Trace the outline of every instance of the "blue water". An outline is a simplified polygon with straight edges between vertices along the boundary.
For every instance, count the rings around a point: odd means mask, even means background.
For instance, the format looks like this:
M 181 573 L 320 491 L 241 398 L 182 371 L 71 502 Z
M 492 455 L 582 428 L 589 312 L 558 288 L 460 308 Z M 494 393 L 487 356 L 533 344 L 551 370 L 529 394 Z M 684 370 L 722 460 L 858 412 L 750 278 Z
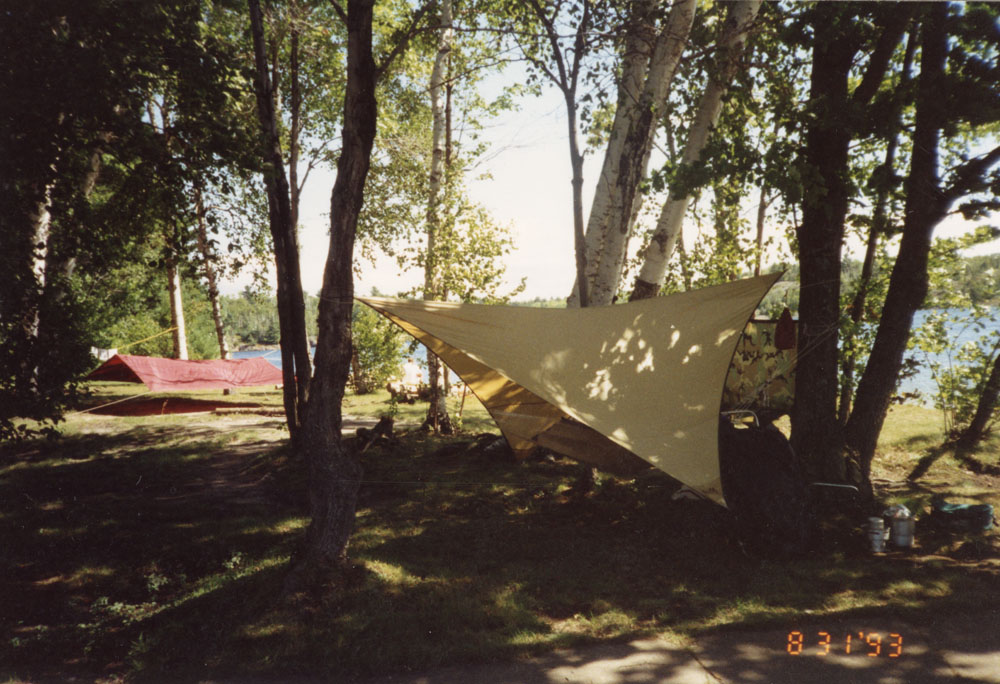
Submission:
M 262 357 L 280 369 L 282 368 L 281 353 L 277 348 L 272 350 L 235 351 L 231 355 L 233 359 L 245 359 Z
M 951 349 L 941 354 L 927 354 L 916 348 L 908 350 L 907 355 L 921 361 L 921 366 L 915 375 L 902 381 L 900 385 L 900 393 L 919 391 L 921 395 L 920 403 L 930 406 L 933 402 L 933 395 L 937 388 L 929 366 L 930 362 L 948 365 L 949 352 L 954 360 L 960 348 L 968 342 L 976 341 L 985 334 L 1000 336 L 1000 320 L 984 320 L 984 329 L 978 330 L 971 326 L 957 325 L 953 324 L 950 326 L 952 334 Z M 915 315 L 912 329 L 914 333 L 927 319 L 932 312 L 920 309 Z M 959 316 L 966 312 L 959 310 L 950 310 L 952 316 Z M 993 316 L 1000 319 L 1000 310 L 994 309 Z

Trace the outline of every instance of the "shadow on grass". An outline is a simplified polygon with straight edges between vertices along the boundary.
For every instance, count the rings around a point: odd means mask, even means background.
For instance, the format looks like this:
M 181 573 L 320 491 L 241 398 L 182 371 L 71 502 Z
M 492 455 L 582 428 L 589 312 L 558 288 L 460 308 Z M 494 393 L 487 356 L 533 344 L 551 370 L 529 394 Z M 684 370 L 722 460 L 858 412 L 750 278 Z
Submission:
M 995 477 L 1000 477 L 1000 466 L 983 462 L 978 456 L 989 454 L 994 455 L 995 451 L 992 446 L 986 445 L 975 448 L 971 448 L 956 442 L 948 442 L 928 450 L 907 477 L 909 481 L 914 482 L 926 475 L 930 468 L 944 456 L 951 455 L 969 470 L 976 474 L 983 474 Z
M 193 597 L 212 596 L 243 571 L 287 550 L 300 525 L 288 523 L 302 512 L 276 502 L 247 470 L 248 463 L 274 449 L 271 443 L 218 448 L 218 431 L 209 427 L 178 426 L 138 427 L 107 435 L 82 435 L 6 448 L 0 454 L 0 500 L 4 500 L 0 595 L 0 655 L 9 672 L 37 679 L 119 674 L 128 671 L 135 640 L 159 638 L 163 622 L 156 617 L 169 607 L 188 605 Z M 232 603 L 221 599 L 214 615 L 226 617 Z
M 781 638 L 807 615 L 847 629 L 887 629 L 900 620 L 909 626 L 995 605 L 996 566 L 902 553 L 875 558 L 851 548 L 827 549 L 813 557 L 781 563 L 744 555 L 723 509 L 711 503 L 670 500 L 674 482 L 656 475 L 633 482 L 601 477 L 591 492 L 572 491 L 580 467 L 560 461 L 534 461 L 516 465 L 505 459 L 416 432 L 364 455 L 365 477 L 351 549 L 358 571 L 332 581 L 301 604 L 276 601 L 286 561 L 305 521 L 295 501 L 303 480 L 277 475 L 286 494 L 279 497 L 247 462 L 273 445 L 219 446 L 213 427 L 144 425 L 117 434 L 68 438 L 53 446 L 42 442 L 0 455 L 5 555 L 0 564 L 7 582 L 0 584 L 2 651 L 8 672 L 39 679 L 122 674 L 149 681 L 255 680 L 307 676 L 342 681 L 534 655 L 555 668 L 638 654 L 625 640 L 662 631 L 687 636 L 695 646 L 715 640 L 719 671 L 744 666 L 754 651 L 739 648 L 741 631 L 754 626 Z M 667 679 L 685 666 L 665 650 L 651 680 Z M 546 655 L 553 647 L 592 645 L 604 644 L 583 656 Z M 527 674 L 513 681 L 539 681 L 548 667 L 522 663 Z

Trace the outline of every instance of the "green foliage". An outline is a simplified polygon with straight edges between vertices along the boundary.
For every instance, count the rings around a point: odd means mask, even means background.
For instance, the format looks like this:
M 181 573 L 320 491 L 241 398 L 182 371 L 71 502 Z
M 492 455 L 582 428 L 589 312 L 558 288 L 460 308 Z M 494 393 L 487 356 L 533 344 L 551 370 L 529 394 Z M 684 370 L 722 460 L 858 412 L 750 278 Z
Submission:
M 924 363 L 929 369 L 937 388 L 933 396 L 934 406 L 942 412 L 945 433 L 956 438 L 969 423 L 974 415 L 996 357 L 1000 352 L 1000 312 L 981 306 L 974 306 L 967 309 L 942 309 L 931 312 L 923 324 L 914 333 L 912 344 L 922 354 Z M 956 347 L 955 338 L 968 340 Z
M 403 361 L 405 336 L 399 327 L 366 305 L 355 303 L 352 314 L 352 337 L 358 366 L 355 370 L 356 375 L 360 376 L 355 384 L 356 392 L 365 389 L 369 391 L 383 387 L 390 378 L 398 374 Z
M 268 345 L 277 345 L 280 340 L 276 299 L 272 296 L 247 288 L 238 296 L 220 296 L 223 321 L 227 332 L 237 346 Z M 318 332 L 317 321 L 319 298 L 314 296 L 306 295 L 305 300 L 306 331 L 308 336 L 314 339 Z
M 224 296 L 220 298 L 223 319 L 226 330 L 236 345 L 277 345 L 280 337 L 276 304 L 274 298 L 257 294 L 247 288 L 239 297 Z
M 2 176 L 0 187 L 0 344 L 5 349 L 0 376 L 5 403 L 0 412 L 0 433 L 8 434 L 12 415 L 55 421 L 73 394 L 73 380 L 92 366 L 89 346 L 108 347 L 161 325 L 158 303 L 134 269 L 157 261 L 147 247 L 162 235 L 185 227 L 190 218 L 190 193 L 195 181 L 226 186 L 222 168 L 246 161 L 243 152 L 251 148 L 235 115 L 240 82 L 231 45 L 208 29 L 204 3 L 194 0 L 153 3 L 87 2 L 34 3 L 4 10 L 0 41 L 5 47 L 0 68 L 0 103 Z M 38 238 L 30 217 L 43 205 L 49 214 L 48 235 Z M 190 338 L 196 355 L 210 354 L 200 334 L 196 311 Z M 188 288 L 187 296 L 197 298 L 197 288 Z M 34 252 L 41 238 L 45 252 Z M 115 340 L 116 325 L 124 326 Z

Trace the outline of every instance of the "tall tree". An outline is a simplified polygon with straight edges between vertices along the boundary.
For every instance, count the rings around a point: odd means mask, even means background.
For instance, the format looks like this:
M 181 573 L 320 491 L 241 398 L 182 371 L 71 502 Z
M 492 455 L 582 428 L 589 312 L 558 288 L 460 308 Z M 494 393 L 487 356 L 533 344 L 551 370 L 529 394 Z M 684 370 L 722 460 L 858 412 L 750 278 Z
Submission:
M 348 0 L 346 9 L 333 0 L 330 1 L 347 29 L 347 77 L 343 111 L 342 143 L 331 200 L 330 243 L 320 296 L 315 371 L 306 408 L 302 444 L 309 474 L 311 519 L 306 534 L 305 546 L 288 579 L 288 588 L 295 588 L 343 563 L 354 522 L 357 493 L 362 470 L 355 453 L 341 441 L 342 401 L 350 369 L 352 353 L 351 322 L 354 289 L 353 280 L 354 245 L 377 126 L 378 108 L 375 95 L 377 81 L 405 49 L 428 9 L 426 5 L 414 10 L 405 29 L 390 47 L 381 64 L 376 64 L 373 48 L 373 0 Z
M 562 96 L 566 113 L 566 122 L 571 171 L 573 229 L 577 284 L 577 297 L 581 307 L 591 304 L 588 290 L 583 199 L 583 176 L 584 152 L 579 141 L 581 105 L 579 94 L 581 81 L 595 74 L 586 72 L 587 61 L 604 39 L 604 31 L 609 7 L 595 4 L 589 0 L 567 3 L 544 3 L 537 0 L 528 0 L 526 13 L 519 10 L 515 2 L 513 21 L 540 26 L 540 34 L 536 36 L 515 29 L 512 34 L 518 42 L 521 52 L 533 69 L 557 88 Z
M 666 274 L 666 265 L 680 236 L 682 223 L 694 190 L 690 177 L 693 167 L 698 164 L 711 132 L 718 120 L 723 104 L 723 98 L 737 70 L 747 35 L 755 19 L 761 3 L 757 0 L 742 0 L 728 4 L 726 18 L 721 27 L 717 42 L 715 64 L 712 70 L 689 129 L 679 170 L 681 181 L 673 184 L 649 242 L 643 253 L 641 269 L 629 300 L 648 298 L 658 294 Z
M 454 34 L 452 0 L 442 0 L 438 33 L 438 43 L 430 78 L 430 95 L 432 115 L 431 158 L 430 164 L 426 221 L 427 229 L 424 288 L 423 295 L 425 300 L 441 299 L 443 294 L 438 271 L 438 241 L 442 223 L 440 207 L 442 202 L 448 122 L 446 118 L 446 69 Z M 437 356 L 428 350 L 427 357 L 430 394 L 428 411 L 425 424 L 435 431 L 449 434 L 453 431 L 440 378 L 442 365 Z
M 195 213 L 197 245 L 201 259 L 202 269 L 207 285 L 207 292 L 212 309 L 212 315 L 221 359 L 229 359 L 230 355 L 219 297 L 218 280 L 216 267 L 217 255 L 209 238 L 207 224 L 207 210 L 204 200 L 202 186 L 198 185 L 195 189 Z
M 1000 119 L 1000 63 L 995 47 L 1000 36 L 996 7 L 988 4 L 962 7 L 937 2 L 922 8 L 920 70 L 917 83 L 916 106 L 910 167 L 905 183 L 906 197 L 902 236 L 874 344 L 858 388 L 854 408 L 845 428 L 846 444 L 858 458 L 866 482 L 878 439 L 900 369 L 915 311 L 921 306 L 928 292 L 928 259 L 934 230 L 958 200 L 996 187 L 1000 180 L 995 170 L 1000 163 L 1000 145 L 969 158 L 962 154 L 944 179 L 940 176 L 942 140 L 963 130 L 993 127 Z M 997 206 L 996 196 L 968 203 L 963 212 L 972 217 Z
M 881 84 L 889 62 L 913 10 L 896 6 L 875 7 L 875 36 L 867 36 L 858 15 L 868 9 L 853 4 L 821 3 L 812 8 L 809 19 L 812 35 L 812 63 L 805 144 L 802 154 L 803 180 L 802 220 L 797 232 L 801 282 L 799 340 L 800 352 L 795 383 L 810 390 L 797 394 L 792 413 L 792 444 L 814 477 L 842 480 L 845 476 L 840 428 L 835 416 L 838 390 L 837 337 L 840 321 L 840 286 L 841 250 L 850 195 L 849 179 L 849 144 L 866 120 L 866 108 Z M 868 44 L 873 47 L 864 74 L 857 86 L 851 89 L 851 73 L 857 53 Z
M 297 230 L 294 220 L 290 189 L 284 166 L 275 101 L 274 86 L 269 73 L 263 23 L 259 0 L 248 0 L 254 52 L 257 110 L 262 136 L 261 147 L 264 160 L 264 177 L 268 195 L 269 215 L 277 277 L 277 291 L 282 360 L 284 404 L 289 430 L 293 437 L 297 437 L 302 420 L 302 413 L 309 395 L 311 368 L 308 339 L 305 327 L 305 307 L 302 289 Z
M 855 385 L 855 375 L 861 343 L 858 339 L 875 273 L 876 259 L 881 239 L 894 233 L 891 223 L 890 200 L 891 194 L 898 186 L 895 164 L 903 123 L 903 107 L 911 100 L 910 91 L 911 69 L 917 42 L 915 32 L 911 31 L 908 37 L 898 86 L 894 87 L 888 110 L 885 157 L 882 164 L 874 170 L 868 184 L 874 191 L 875 198 L 861 271 L 848 312 L 849 321 L 844 328 L 842 338 L 841 388 L 838 406 L 838 419 L 843 425 L 848 421 Z
M 588 289 L 592 305 L 608 305 L 617 293 L 629 237 L 641 204 L 640 184 L 645 176 L 657 128 L 663 114 L 671 84 L 687 45 L 696 10 L 695 0 L 676 0 L 665 18 L 660 18 L 658 4 L 651 1 L 635 2 L 625 21 L 625 35 L 618 87 L 617 104 L 601 171 L 590 210 L 585 238 Z M 578 303 L 578 281 L 569 299 L 570 306 Z M 659 31 L 655 28 L 659 17 Z

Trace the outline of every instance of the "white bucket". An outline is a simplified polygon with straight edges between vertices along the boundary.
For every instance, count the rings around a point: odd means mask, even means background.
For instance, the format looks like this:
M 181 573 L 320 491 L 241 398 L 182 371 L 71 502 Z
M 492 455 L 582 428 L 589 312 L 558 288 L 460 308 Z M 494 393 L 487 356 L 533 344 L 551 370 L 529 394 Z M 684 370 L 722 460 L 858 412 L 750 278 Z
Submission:
M 896 518 L 892 519 L 891 524 L 891 534 L 890 536 L 892 544 L 901 548 L 907 548 L 912 547 L 914 541 L 915 521 L 911 515 L 910 517 Z
M 869 517 L 868 534 L 872 551 L 877 553 L 885 551 L 885 546 L 886 532 L 883 519 L 880 517 Z

